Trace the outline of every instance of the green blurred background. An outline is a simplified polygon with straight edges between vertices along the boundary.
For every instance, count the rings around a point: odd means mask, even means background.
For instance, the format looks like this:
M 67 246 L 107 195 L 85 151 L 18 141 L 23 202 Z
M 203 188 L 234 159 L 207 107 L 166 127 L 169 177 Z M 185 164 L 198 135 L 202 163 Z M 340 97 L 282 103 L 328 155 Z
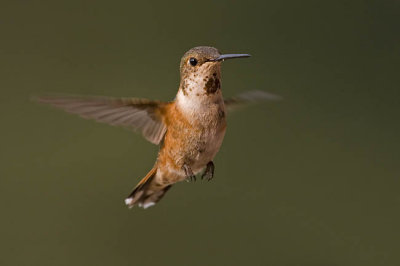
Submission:
M 1 214 L 0 225 L 1 265 L 310 265 L 400 265 L 400 218 L 399 115 L 400 5 L 398 1 L 248 1 L 2 1 L 0 13 L 0 79 L 1 159 L 0 176 Z M 158 148 L 130 131 L 84 120 L 30 101 L 30 96 L 51 93 L 144 97 L 163 100 L 173 100 L 179 81 L 178 62 L 185 51 L 197 45 L 212 45 L 227 53 L 251 53 L 253 58 L 229 61 L 223 64 L 223 90 L 226 97 L 248 90 L 264 90 L 284 96 L 284 101 L 247 108 L 230 116 L 226 139 L 215 160 L 217 177 L 211 182 L 181 183 L 175 186 L 158 205 L 147 210 L 126 208 L 122 200 L 154 164 Z

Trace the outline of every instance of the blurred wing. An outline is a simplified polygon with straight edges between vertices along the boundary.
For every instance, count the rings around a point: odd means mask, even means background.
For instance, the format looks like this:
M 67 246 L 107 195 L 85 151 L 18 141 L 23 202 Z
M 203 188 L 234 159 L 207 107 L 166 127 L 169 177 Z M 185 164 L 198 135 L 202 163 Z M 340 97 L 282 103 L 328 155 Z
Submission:
M 166 103 L 157 101 L 152 101 L 144 99 L 126 98 L 88 97 L 70 96 L 46 96 L 34 98 L 41 103 L 45 103 L 62 109 L 67 112 L 77 114 L 82 117 L 88 119 L 93 119 L 97 121 L 117 126 L 124 126 L 141 132 L 146 139 L 155 144 L 159 144 L 163 138 L 166 131 L 166 127 L 162 120 L 162 115 L 165 109 Z
M 250 104 L 258 103 L 266 101 L 275 101 L 280 100 L 283 98 L 282 97 L 267 92 L 261 91 L 250 91 L 243 93 L 231 98 L 224 99 L 225 106 L 227 111 L 231 111 L 234 110 L 239 107 Z

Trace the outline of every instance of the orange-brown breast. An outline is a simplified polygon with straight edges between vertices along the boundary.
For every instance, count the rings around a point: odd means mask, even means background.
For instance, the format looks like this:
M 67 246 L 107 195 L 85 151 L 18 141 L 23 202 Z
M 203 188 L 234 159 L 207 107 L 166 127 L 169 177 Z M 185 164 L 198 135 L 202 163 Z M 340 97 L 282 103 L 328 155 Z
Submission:
M 224 115 L 221 115 L 221 111 L 216 110 L 216 118 L 210 118 L 209 123 L 202 123 L 194 119 L 188 120 L 187 116 L 182 112 L 173 101 L 166 106 L 165 111 L 164 121 L 167 126 L 167 131 L 158 156 L 157 166 L 161 176 L 162 183 L 168 184 L 180 181 L 185 178 L 182 168 L 183 164 L 188 164 L 195 173 L 205 166 L 209 159 L 211 161 L 222 142 L 226 127 L 225 119 Z M 209 141 L 214 141 L 213 138 L 218 138 L 215 144 L 215 151 L 211 150 Z M 219 121 L 214 121 L 216 119 Z

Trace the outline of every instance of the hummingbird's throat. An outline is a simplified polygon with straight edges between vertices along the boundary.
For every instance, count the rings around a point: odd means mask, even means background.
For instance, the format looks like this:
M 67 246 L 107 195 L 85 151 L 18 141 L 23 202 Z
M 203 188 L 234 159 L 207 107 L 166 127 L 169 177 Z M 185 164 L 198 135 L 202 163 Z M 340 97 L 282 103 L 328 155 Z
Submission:
M 213 109 L 216 105 L 218 106 L 223 103 L 221 87 L 221 75 L 219 63 L 210 64 L 207 68 L 205 67 L 184 75 L 176 98 L 176 103 L 180 110 L 191 117 L 200 118 L 197 116 L 204 117 L 204 114 Z
M 208 71 L 203 71 L 203 73 L 196 72 L 190 73 L 184 77 L 181 83 L 181 89 L 184 95 L 192 95 L 199 96 L 208 95 L 212 95 L 219 91 L 221 88 L 220 73 L 219 69 L 208 69 Z
M 220 89 L 221 85 L 220 83 L 220 79 L 218 78 L 216 73 L 214 73 L 212 77 L 209 77 L 207 82 L 205 83 L 204 90 L 208 96 L 208 94 L 213 94 Z

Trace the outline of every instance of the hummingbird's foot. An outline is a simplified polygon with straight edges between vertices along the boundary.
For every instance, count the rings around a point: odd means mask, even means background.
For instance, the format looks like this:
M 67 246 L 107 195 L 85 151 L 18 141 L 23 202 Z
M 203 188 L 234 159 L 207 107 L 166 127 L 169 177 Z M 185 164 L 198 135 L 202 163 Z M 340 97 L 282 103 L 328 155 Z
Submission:
M 183 171 L 184 170 L 186 177 L 186 181 L 188 182 L 192 182 L 196 181 L 196 177 L 193 172 L 191 168 L 186 164 L 185 163 L 182 167 Z
M 206 178 L 208 182 L 209 181 L 214 177 L 214 167 L 215 169 L 213 162 L 212 161 L 208 162 L 208 163 L 206 167 L 206 170 L 205 171 L 201 177 L 201 179 Z

